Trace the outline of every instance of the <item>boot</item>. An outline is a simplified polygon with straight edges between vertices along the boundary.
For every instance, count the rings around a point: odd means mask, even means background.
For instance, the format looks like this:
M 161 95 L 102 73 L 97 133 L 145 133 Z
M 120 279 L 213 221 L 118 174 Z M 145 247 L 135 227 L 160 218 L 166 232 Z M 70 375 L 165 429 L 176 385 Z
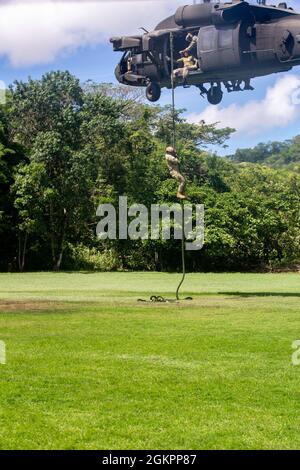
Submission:
M 177 194 L 177 198 L 181 200 L 183 200 L 187 199 L 186 195 L 179 192 Z

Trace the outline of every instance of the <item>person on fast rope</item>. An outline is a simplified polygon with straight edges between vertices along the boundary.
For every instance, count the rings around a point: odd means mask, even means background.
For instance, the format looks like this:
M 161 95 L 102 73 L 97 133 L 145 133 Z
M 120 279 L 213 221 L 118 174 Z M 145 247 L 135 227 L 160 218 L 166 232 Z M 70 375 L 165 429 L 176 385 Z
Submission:
M 178 181 L 179 185 L 177 196 L 178 199 L 183 200 L 187 198 L 186 195 L 185 191 L 186 187 L 186 181 L 184 177 L 180 172 L 179 165 L 179 159 L 176 150 L 172 147 L 167 147 L 166 152 L 166 157 L 165 155 L 166 160 L 170 173 L 170 175 Z

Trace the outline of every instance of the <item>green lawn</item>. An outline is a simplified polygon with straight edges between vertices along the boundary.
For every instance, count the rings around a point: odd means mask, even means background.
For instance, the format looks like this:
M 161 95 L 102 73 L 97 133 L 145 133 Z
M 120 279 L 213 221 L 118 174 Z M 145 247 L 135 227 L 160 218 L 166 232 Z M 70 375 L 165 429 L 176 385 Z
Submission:
M 32 274 L 0 274 L 0 340 L 6 341 L 7 365 L 0 365 L 0 449 L 249 449 L 300 448 L 300 368 L 291 364 L 292 342 L 300 337 L 300 276 L 295 274 L 190 274 L 184 286 L 184 296 L 192 295 L 195 301 L 154 305 L 139 303 L 135 299 L 156 293 L 171 296 L 181 276 L 174 274 L 140 273 L 67 274 L 36 273 Z

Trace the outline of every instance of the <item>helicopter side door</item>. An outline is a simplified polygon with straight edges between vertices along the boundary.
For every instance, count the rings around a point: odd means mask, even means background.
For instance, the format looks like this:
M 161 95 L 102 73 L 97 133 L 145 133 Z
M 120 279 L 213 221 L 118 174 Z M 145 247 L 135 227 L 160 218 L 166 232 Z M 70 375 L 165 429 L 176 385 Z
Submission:
M 209 26 L 200 28 L 198 39 L 198 58 L 201 65 L 201 70 L 204 72 L 208 72 L 217 71 L 230 68 L 235 68 L 241 65 L 241 57 L 239 43 L 239 36 L 240 24 L 233 26 Z

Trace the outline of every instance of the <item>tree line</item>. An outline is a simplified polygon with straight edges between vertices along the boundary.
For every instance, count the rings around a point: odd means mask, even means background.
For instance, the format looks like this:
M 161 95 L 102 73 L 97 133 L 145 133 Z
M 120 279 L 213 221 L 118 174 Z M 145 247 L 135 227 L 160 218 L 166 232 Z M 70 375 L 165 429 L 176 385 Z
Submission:
M 126 240 L 102 241 L 97 239 L 95 231 L 97 223 L 96 210 L 100 203 L 113 203 L 117 206 L 119 195 L 127 195 L 129 204 L 141 203 L 149 207 L 154 203 L 176 203 L 176 182 L 170 178 L 164 159 L 165 149 L 172 141 L 172 111 L 170 107 L 150 106 L 144 103 L 139 92 L 125 87 L 88 82 L 82 85 L 79 80 L 68 72 L 50 72 L 39 80 L 17 81 L 9 87 L 6 103 L 0 107 L 0 267 L 1 271 L 52 270 L 175 270 L 180 269 L 180 242 L 155 240 L 133 241 Z M 190 203 L 205 204 L 205 246 L 201 251 L 186 253 L 189 270 L 256 270 L 294 264 L 300 259 L 299 215 L 300 201 L 299 153 L 300 137 L 287 142 L 262 144 L 253 149 L 240 150 L 226 158 L 220 158 L 208 150 L 211 144 L 224 146 L 234 130 L 205 124 L 190 124 L 183 117 L 183 110 L 176 110 L 177 149 L 181 159 L 182 172 L 187 176 Z

